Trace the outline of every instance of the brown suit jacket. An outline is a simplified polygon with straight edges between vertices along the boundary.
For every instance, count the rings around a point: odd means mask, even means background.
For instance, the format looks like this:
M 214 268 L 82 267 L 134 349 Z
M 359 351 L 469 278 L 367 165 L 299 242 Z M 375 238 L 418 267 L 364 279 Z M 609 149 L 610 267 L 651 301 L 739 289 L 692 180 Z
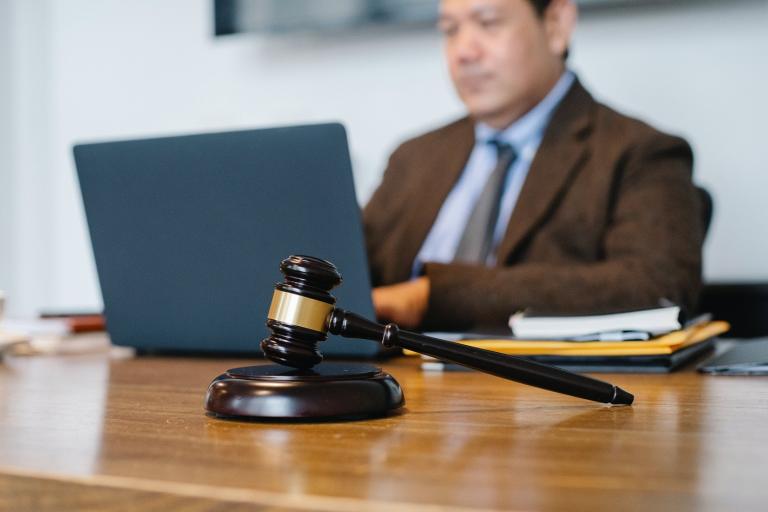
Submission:
M 692 152 L 686 141 L 660 132 L 639 121 L 620 114 L 596 102 L 577 80 L 556 110 L 535 157 L 497 253 L 497 267 L 429 263 L 424 267 L 432 287 L 423 329 L 467 329 L 503 326 L 512 312 L 528 307 L 555 313 L 585 313 L 656 306 L 662 297 L 692 308 L 695 303 L 700 285 L 703 231 L 700 199 L 692 182 Z M 444 201 L 465 166 L 475 141 L 472 120 L 465 118 L 403 143 L 392 155 L 382 181 L 363 213 L 372 276 L 375 286 L 407 281 L 415 258 Z

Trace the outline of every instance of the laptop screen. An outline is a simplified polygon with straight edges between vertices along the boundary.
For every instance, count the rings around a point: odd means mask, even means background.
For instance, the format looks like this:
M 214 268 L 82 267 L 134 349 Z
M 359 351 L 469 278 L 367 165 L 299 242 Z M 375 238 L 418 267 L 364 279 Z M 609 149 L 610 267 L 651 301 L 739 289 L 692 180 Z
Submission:
M 356 200 L 345 129 L 339 124 L 324 124 L 77 145 L 74 152 L 112 343 L 150 350 L 257 353 L 260 340 L 267 335 L 265 321 L 275 283 L 283 280 L 278 267 L 282 259 L 292 254 L 311 255 L 332 261 L 343 275 L 344 284 L 333 292 L 340 306 L 373 318 L 371 292 L 359 208 Z M 378 353 L 379 343 L 333 339 L 320 345 L 323 354 L 362 355 Z

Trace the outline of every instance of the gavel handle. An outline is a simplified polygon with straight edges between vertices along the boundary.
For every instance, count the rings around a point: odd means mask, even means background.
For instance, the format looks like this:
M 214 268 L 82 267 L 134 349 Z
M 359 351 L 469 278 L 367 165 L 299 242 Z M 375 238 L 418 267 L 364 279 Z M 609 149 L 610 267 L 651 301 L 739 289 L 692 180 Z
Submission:
M 379 341 L 388 346 L 397 346 L 514 381 L 557 392 L 602 403 L 629 405 L 633 402 L 633 395 L 620 388 L 609 383 L 548 365 L 516 357 L 427 336 L 399 329 L 395 324 L 381 325 L 358 315 L 341 309 L 334 309 L 329 318 L 329 332 L 348 338 L 358 338 Z

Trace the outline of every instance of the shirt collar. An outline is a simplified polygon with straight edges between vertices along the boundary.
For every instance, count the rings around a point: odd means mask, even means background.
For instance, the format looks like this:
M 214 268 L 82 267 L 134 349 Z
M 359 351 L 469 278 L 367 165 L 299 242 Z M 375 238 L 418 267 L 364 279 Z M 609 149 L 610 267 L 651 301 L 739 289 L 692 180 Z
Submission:
M 542 135 L 551 118 L 554 111 L 571 87 L 575 79 L 574 72 L 566 70 L 544 99 L 539 102 L 536 106 L 509 126 L 500 132 L 484 123 L 476 123 L 475 128 L 475 136 L 476 144 L 485 144 L 494 139 L 508 143 L 519 151 L 530 142 Z

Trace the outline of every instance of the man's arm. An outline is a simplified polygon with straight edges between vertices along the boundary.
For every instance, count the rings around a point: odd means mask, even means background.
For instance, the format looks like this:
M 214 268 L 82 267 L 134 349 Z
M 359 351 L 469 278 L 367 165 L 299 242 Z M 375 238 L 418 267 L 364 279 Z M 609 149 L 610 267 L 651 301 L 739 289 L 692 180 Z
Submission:
M 368 257 L 372 283 L 375 287 L 382 283 L 381 270 L 384 265 L 382 246 L 391 232 L 397 224 L 407 220 L 402 217 L 403 206 L 408 196 L 403 192 L 407 190 L 408 179 L 407 166 L 401 163 L 405 145 L 401 145 L 391 154 L 380 184 L 364 208 L 362 213 L 367 253 Z
M 385 322 L 395 322 L 401 327 L 412 329 L 417 327 L 421 324 L 427 308 L 430 291 L 430 280 L 426 277 L 420 277 L 411 281 L 374 288 L 372 298 L 377 318 Z

